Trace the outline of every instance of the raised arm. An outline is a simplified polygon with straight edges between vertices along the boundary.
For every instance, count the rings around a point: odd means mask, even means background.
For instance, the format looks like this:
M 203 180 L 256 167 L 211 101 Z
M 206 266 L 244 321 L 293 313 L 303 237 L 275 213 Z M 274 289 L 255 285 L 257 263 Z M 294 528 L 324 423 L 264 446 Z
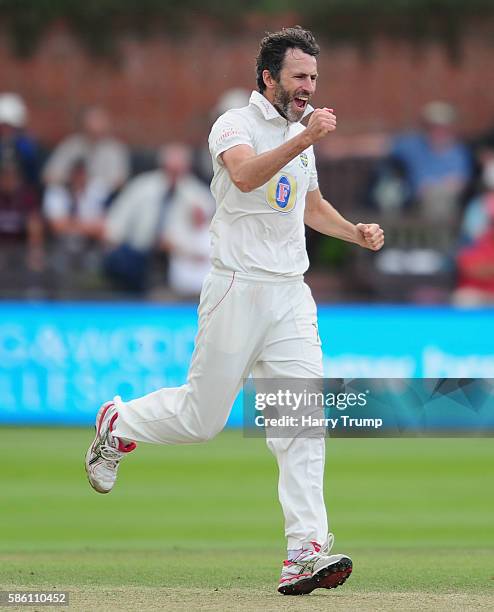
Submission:
M 261 154 L 256 154 L 253 148 L 245 144 L 236 145 L 222 153 L 222 159 L 228 171 L 232 181 L 241 192 L 250 192 L 266 183 L 289 162 L 302 152 L 336 128 L 336 116 L 328 109 L 316 109 L 311 116 L 307 128 L 299 134 L 276 148 Z

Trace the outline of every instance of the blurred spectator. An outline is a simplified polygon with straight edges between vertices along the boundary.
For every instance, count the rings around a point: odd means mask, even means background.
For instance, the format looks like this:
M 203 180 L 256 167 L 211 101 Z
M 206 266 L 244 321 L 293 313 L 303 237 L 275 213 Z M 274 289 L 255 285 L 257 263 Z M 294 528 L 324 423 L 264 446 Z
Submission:
M 465 209 L 462 222 L 460 235 L 463 245 L 471 244 L 483 234 L 488 228 L 490 220 L 492 208 L 494 204 L 494 143 L 483 145 L 479 150 L 477 156 L 480 166 L 480 193 L 469 201 Z
M 203 278 L 206 269 L 204 238 L 205 218 L 209 218 L 211 207 L 211 193 L 190 171 L 191 151 L 181 143 L 163 147 L 159 153 L 159 169 L 139 175 L 130 182 L 115 201 L 110 209 L 106 225 L 106 240 L 115 247 L 106 255 L 105 272 L 123 288 L 131 291 L 142 292 L 147 289 L 152 253 L 157 250 L 171 253 L 171 273 L 177 287 L 188 293 L 196 291 L 199 277 Z M 178 275 L 190 276 L 176 280 Z M 196 240 L 197 244 L 191 244 L 191 240 Z
M 472 245 L 461 250 L 457 259 L 459 278 L 458 286 L 453 295 L 453 301 L 456 305 L 465 306 L 494 305 L 494 211 L 493 213 L 490 228 Z
M 399 214 L 411 207 L 413 203 L 411 187 L 407 175 L 407 171 L 403 162 L 395 157 L 389 155 L 382 158 L 372 170 L 369 184 L 366 187 L 366 195 L 365 199 L 367 204 L 385 214 Z
M 88 173 L 85 159 L 74 160 L 68 171 L 66 182 L 60 185 L 51 185 L 46 188 L 43 200 L 43 212 L 56 243 L 53 259 L 54 268 L 63 274 L 76 268 L 91 270 L 99 267 L 99 259 L 96 251 L 103 232 L 105 210 L 104 205 L 108 194 L 107 189 L 98 179 L 90 179 Z
M 43 179 L 47 185 L 61 185 L 66 183 L 75 162 L 81 159 L 86 161 L 88 176 L 91 181 L 96 180 L 106 189 L 109 196 L 120 189 L 127 179 L 129 174 L 129 155 L 127 147 L 115 139 L 111 137 L 111 123 L 107 112 L 102 108 L 94 106 L 85 110 L 82 117 L 82 131 L 69 137 L 57 146 L 45 165 L 43 172 Z
M 177 185 L 172 201 L 165 229 L 162 247 L 169 252 L 169 286 L 179 296 L 185 298 L 197 297 L 200 293 L 204 279 L 210 268 L 210 243 L 209 226 L 215 210 L 215 202 L 209 190 L 202 185 L 190 172 L 191 159 L 189 149 L 179 145 L 174 145 L 166 148 L 164 152 L 164 167 L 169 180 Z
M 472 174 L 473 166 L 468 149 L 458 139 L 455 132 L 457 114 L 453 106 L 444 102 L 435 101 L 428 104 L 422 109 L 422 130 L 397 136 L 392 144 L 388 159 L 381 165 L 378 178 L 372 186 L 373 201 L 384 210 L 404 208 L 416 202 L 423 215 L 432 220 L 441 220 L 454 217 L 458 214 L 461 194 Z
M 469 202 L 465 210 L 461 231 L 461 240 L 463 245 L 457 257 L 458 275 L 458 286 L 453 295 L 453 302 L 458 305 L 465 306 L 471 306 L 487 304 L 494 304 L 494 147 L 483 147 L 479 153 L 483 191 L 480 195 Z
M 39 186 L 39 152 L 38 147 L 33 138 L 28 135 L 25 131 L 27 120 L 27 110 L 24 102 L 20 96 L 14 93 L 2 93 L 0 97 L 0 163 L 7 163 L 12 162 L 17 165 L 23 181 L 34 186 Z
M 43 267 L 43 227 L 39 209 L 39 197 L 34 187 L 23 182 L 20 170 L 12 160 L 0 163 L 0 241 L 2 248 L 0 252 L 1 269 L 8 270 L 13 266 L 14 271 L 19 269 L 19 253 L 24 254 L 27 269 L 33 271 L 40 271 Z
M 98 239 L 102 236 L 104 212 L 104 205 L 108 190 L 96 179 L 90 180 L 88 174 L 85 160 L 75 160 L 69 172 L 66 183 L 62 185 L 51 185 L 46 188 L 43 201 L 43 212 L 54 234 L 60 236 L 88 238 Z

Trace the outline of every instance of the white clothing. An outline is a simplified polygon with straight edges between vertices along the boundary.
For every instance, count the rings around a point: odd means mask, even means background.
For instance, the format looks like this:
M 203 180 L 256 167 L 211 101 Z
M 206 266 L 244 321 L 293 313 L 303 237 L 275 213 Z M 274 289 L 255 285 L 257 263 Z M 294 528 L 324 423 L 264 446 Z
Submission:
M 56 183 L 63 183 L 67 181 L 74 163 L 81 159 L 85 160 L 89 178 L 98 180 L 111 192 L 125 182 L 129 175 L 130 169 L 129 153 L 127 147 L 115 139 L 111 138 L 105 138 L 93 143 L 83 134 L 74 134 L 63 141 L 58 145 L 50 156 L 43 170 L 44 181 L 48 179 Z
M 199 306 L 199 328 L 186 385 L 161 389 L 126 404 L 117 398 L 118 417 L 114 434 L 126 439 L 163 444 L 182 444 L 206 441 L 222 430 L 244 379 L 251 373 L 257 378 L 319 378 L 323 376 L 321 347 L 317 329 L 317 311 L 309 289 L 303 282 L 303 273 L 308 266 L 303 220 L 306 192 L 317 188 L 317 178 L 312 147 L 300 154 L 266 185 L 249 193 L 242 193 L 233 184 L 218 155 L 237 144 L 250 144 L 258 154 L 273 148 L 304 129 L 300 124 L 289 125 L 261 94 L 253 93 L 248 107 L 226 112 L 214 125 L 209 139 L 216 172 L 211 186 L 218 206 L 211 227 L 213 247 L 213 269 L 204 283 Z M 323 492 L 325 438 L 295 436 L 291 438 L 268 438 L 268 446 L 276 457 L 279 468 L 279 497 L 285 517 L 285 531 L 289 549 L 297 549 L 312 540 L 322 543 L 326 540 L 328 528 Z
M 67 187 L 60 185 L 51 185 L 47 187 L 44 193 L 42 206 L 44 217 L 50 221 L 55 221 L 65 219 L 71 217 L 86 222 L 97 221 L 104 218 L 105 212 L 104 203 L 109 194 L 107 189 L 98 180 L 89 181 L 84 191 L 78 194 L 72 194 Z
M 188 254 L 179 253 L 179 254 L 172 253 L 169 262 L 168 281 L 171 289 L 178 294 L 186 297 L 199 295 L 205 278 L 210 270 L 211 266 L 209 257 L 210 253 L 210 240 L 208 228 L 206 226 L 205 231 L 199 232 L 195 232 L 192 243 L 196 252 L 195 257 Z
M 167 178 L 163 171 L 156 170 L 143 173 L 131 180 L 111 205 L 107 218 L 105 230 L 105 236 L 108 241 L 114 244 L 126 244 L 137 250 L 144 252 L 151 250 L 160 239 L 166 237 L 166 227 L 175 201 L 185 202 L 186 208 L 191 207 L 205 198 L 210 198 L 210 194 L 200 181 L 192 175 L 187 175 L 178 180 L 173 197 L 167 202 L 163 202 L 170 186 Z
M 161 389 L 139 399 L 124 403 L 116 397 L 118 413 L 114 435 L 131 440 L 163 444 L 179 444 L 203 442 L 210 439 L 223 429 L 242 382 L 251 371 L 256 378 L 322 378 L 322 353 L 318 335 L 316 306 L 308 288 L 300 277 L 269 282 L 264 279 L 254 281 L 239 273 L 224 273 L 213 270 L 205 280 L 199 307 L 199 330 L 186 384 L 180 387 Z M 285 530 L 289 548 L 299 548 L 310 540 L 325 542 L 328 528 L 323 496 L 323 481 L 325 442 L 323 438 L 301 438 L 268 438 L 268 446 L 277 459 L 279 467 L 279 495 L 285 518 Z
M 176 193 L 173 198 L 164 233 L 166 240 L 170 246 L 169 270 L 168 279 L 171 289 L 177 293 L 184 296 L 199 295 L 205 278 L 211 267 L 210 260 L 210 242 L 209 227 L 215 208 L 215 203 L 208 188 L 194 178 L 194 183 L 190 182 L 189 186 L 194 185 L 194 190 L 177 189 Z
M 263 95 L 253 91 L 248 107 L 226 111 L 213 125 L 209 138 L 209 146 L 213 161 L 214 176 L 210 187 L 218 206 L 211 226 L 212 244 L 212 263 L 214 267 L 256 274 L 294 276 L 302 274 L 307 270 L 309 262 L 306 250 L 304 218 L 305 199 L 307 192 L 315 190 L 318 186 L 313 148 L 311 146 L 292 160 L 266 184 L 248 193 L 243 193 L 233 184 L 221 158 L 221 154 L 232 147 L 243 144 L 251 146 L 257 155 L 274 149 L 304 130 L 301 123 L 288 123 Z M 312 109 L 308 107 L 304 114 L 310 113 Z

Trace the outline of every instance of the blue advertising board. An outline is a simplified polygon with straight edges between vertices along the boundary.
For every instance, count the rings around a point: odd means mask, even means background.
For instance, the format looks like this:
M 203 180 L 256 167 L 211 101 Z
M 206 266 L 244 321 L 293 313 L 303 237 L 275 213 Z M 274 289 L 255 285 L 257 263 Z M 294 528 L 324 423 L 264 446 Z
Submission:
M 46 304 L 6 303 L 0 305 L 0 424 L 91 424 L 99 404 L 118 394 L 127 401 L 164 386 L 177 386 L 185 382 L 196 331 L 196 307 L 189 305 L 96 304 L 67 303 Z M 360 378 L 442 378 L 494 378 L 494 310 L 463 310 L 444 308 L 345 306 L 319 306 L 319 331 L 323 343 L 325 375 L 329 377 Z M 237 400 L 229 421 L 229 426 L 240 426 L 242 419 L 241 402 Z

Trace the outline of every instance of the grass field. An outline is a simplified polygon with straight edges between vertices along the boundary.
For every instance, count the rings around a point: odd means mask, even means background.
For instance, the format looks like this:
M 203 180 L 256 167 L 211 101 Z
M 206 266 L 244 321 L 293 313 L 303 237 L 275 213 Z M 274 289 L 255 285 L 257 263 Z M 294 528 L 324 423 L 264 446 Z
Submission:
M 142 445 L 122 466 L 119 481 L 111 495 L 98 495 L 88 487 L 83 467 L 83 455 L 92 435 L 88 429 L 3 429 L 1 462 L 0 589 L 55 589 L 71 591 L 71 610 L 321 610 L 494 610 L 494 445 L 492 439 L 411 439 L 333 440 L 328 442 L 326 490 L 331 526 L 336 535 L 335 551 L 348 553 L 354 559 L 354 573 L 344 587 L 331 591 L 318 590 L 304 598 L 286 598 L 275 592 L 284 550 L 282 519 L 276 496 L 276 465 L 262 440 L 244 439 L 240 432 L 226 432 L 205 446 L 159 447 Z

